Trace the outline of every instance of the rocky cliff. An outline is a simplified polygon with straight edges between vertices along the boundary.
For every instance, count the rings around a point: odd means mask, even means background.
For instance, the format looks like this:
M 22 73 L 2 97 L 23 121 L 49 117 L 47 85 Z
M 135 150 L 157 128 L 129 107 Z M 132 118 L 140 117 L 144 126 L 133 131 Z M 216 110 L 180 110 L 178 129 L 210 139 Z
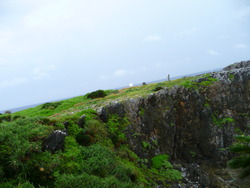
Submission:
M 172 88 L 164 88 L 145 97 L 133 98 L 120 102 L 114 101 L 110 104 L 99 109 L 99 116 L 105 123 L 111 114 L 116 114 L 121 117 L 125 117 L 129 120 L 130 124 L 125 131 L 128 142 L 134 152 L 141 158 L 149 159 L 159 154 L 168 154 L 177 169 L 182 171 L 184 178 L 182 185 L 172 185 L 176 187 L 229 187 L 238 182 L 232 182 L 232 174 L 226 168 L 226 162 L 234 155 L 226 148 L 234 142 L 234 137 L 236 134 L 249 133 L 250 121 L 250 61 L 245 61 L 228 66 L 221 71 L 205 75 L 201 75 L 195 80 L 186 83 L 181 86 L 175 86 Z

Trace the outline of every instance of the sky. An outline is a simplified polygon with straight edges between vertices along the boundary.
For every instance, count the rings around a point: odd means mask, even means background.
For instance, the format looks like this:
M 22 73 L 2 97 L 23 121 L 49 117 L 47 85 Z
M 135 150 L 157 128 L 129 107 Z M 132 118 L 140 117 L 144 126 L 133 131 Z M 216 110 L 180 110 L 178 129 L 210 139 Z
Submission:
M 167 78 L 168 73 L 172 77 L 224 67 L 233 63 L 250 59 L 250 0 L 211 0 L 207 1 L 193 0 L 78 0 L 0 0 L 0 110 L 4 110 L 71 97 L 78 96 L 100 89 L 110 89 L 127 86 L 131 83 L 142 83 Z

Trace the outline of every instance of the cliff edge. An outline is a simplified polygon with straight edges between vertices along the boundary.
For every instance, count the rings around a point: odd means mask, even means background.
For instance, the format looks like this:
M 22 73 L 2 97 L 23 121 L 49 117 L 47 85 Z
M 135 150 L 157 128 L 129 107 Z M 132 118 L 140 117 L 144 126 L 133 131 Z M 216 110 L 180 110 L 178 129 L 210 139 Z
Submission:
M 100 118 L 106 123 L 110 115 L 116 114 L 122 118 L 126 117 L 130 122 L 125 131 L 128 142 L 133 151 L 141 158 L 148 159 L 160 154 L 167 154 L 171 157 L 171 161 L 175 164 L 176 168 L 182 171 L 184 178 L 182 185 L 174 185 L 178 187 L 229 187 L 233 185 L 237 187 L 238 182 L 233 182 L 232 178 L 234 174 L 226 168 L 227 161 L 232 158 L 233 154 L 229 151 L 228 147 L 234 142 L 234 136 L 238 134 L 245 133 L 249 134 L 250 130 L 250 61 L 243 61 L 224 68 L 222 71 L 204 75 L 201 75 L 196 79 L 172 88 L 164 88 L 145 97 L 134 98 L 126 100 L 122 102 L 114 101 L 110 104 L 100 108 L 99 113 Z

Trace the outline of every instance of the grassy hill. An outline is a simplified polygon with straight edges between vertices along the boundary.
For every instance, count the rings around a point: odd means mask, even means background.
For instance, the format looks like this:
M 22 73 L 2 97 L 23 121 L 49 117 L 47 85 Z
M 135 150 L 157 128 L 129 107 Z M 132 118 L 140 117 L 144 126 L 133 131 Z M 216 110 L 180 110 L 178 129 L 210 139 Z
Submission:
M 196 89 L 216 82 L 216 79 L 207 74 L 200 76 L 183 78 L 176 80 L 150 84 L 118 90 L 108 90 L 104 91 L 106 96 L 101 98 L 88 98 L 89 94 L 62 101 L 51 103 L 46 103 L 42 105 L 11 114 L 6 114 L 0 115 L 0 187 L 103 187 L 152 187 L 158 185 L 169 186 L 178 181 L 182 178 L 181 174 L 169 161 L 169 156 L 165 154 L 156 156 L 149 160 L 141 159 L 131 150 L 124 133 L 125 128 L 129 125 L 128 119 L 119 117 L 115 115 L 111 116 L 106 123 L 101 121 L 97 113 L 98 108 L 114 101 L 120 102 L 128 99 L 148 96 L 151 93 L 156 92 L 165 87 L 171 88 L 177 85 Z M 64 147 L 54 152 L 44 149 L 44 140 L 55 130 L 65 131 L 67 135 L 64 140 Z M 84 115 L 84 123 L 79 124 L 79 118 Z M 203 77 L 205 80 L 199 83 L 194 80 Z

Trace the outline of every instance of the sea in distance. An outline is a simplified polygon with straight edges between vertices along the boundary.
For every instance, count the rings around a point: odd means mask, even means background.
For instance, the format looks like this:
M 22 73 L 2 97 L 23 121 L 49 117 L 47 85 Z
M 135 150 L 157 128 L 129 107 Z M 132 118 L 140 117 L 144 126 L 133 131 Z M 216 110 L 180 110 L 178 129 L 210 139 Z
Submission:
M 1 112 L 2 114 L 6 111 L 10 111 L 12 113 L 24 110 L 30 108 L 32 108 L 38 106 L 42 104 L 44 104 L 44 101 L 43 103 L 39 103 L 31 105 L 20 107 L 14 108 L 12 109 L 0 110 L 0 114 Z M 171 77 L 171 81 L 172 80 L 178 79 L 183 77 L 194 76 L 202 74 L 214 72 L 221 71 L 222 69 L 223 68 L 219 68 L 217 69 L 213 69 L 208 71 L 204 71 L 190 74 L 184 75 L 173 77 Z M 168 80 L 166 79 L 159 79 L 161 80 L 150 81 L 152 82 L 147 82 L 148 84 L 153 83 L 162 82 Z M 74 97 L 70 97 L 68 98 L 60 99 L 53 101 L 47 101 L 49 102 L 53 102 L 60 101 L 72 98 Z M 123 86 L 125 87 L 113 88 L 116 89 L 121 89 L 129 87 L 127 86 Z M 134 84 L 134 86 L 138 86 L 142 84 Z

